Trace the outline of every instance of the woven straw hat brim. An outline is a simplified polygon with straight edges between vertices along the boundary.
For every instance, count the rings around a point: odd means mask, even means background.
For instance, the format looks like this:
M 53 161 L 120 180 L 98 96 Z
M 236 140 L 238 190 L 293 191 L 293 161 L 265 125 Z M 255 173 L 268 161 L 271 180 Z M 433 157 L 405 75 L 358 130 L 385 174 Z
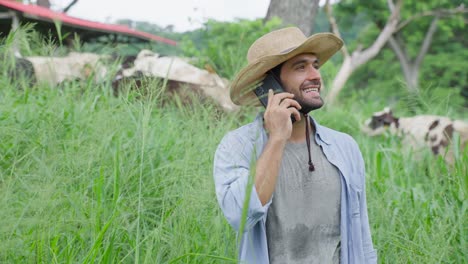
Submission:
M 232 101 L 238 105 L 243 105 L 260 106 L 260 103 L 253 91 L 261 82 L 264 78 L 267 72 L 282 63 L 300 54 L 307 53 L 313 53 L 319 59 L 319 66 L 321 66 L 341 48 L 343 44 L 343 41 L 332 33 L 317 33 L 308 38 L 299 46 L 285 53 L 265 56 L 260 58 L 241 69 L 232 82 L 230 90 L 230 96 Z

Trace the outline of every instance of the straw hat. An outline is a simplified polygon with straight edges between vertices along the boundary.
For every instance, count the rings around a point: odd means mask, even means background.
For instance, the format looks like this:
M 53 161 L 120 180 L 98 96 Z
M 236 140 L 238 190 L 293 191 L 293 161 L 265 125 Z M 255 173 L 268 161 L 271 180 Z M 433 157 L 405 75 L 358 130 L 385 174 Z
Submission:
M 230 92 L 231 99 L 235 104 L 242 105 L 261 105 L 253 91 L 254 88 L 264 79 L 266 72 L 295 56 L 304 53 L 312 53 L 316 55 L 319 61 L 319 67 L 323 64 L 342 47 L 343 41 L 335 35 L 331 33 L 318 33 L 313 35 L 308 38 L 303 34 L 301 30 L 295 27 L 289 27 L 273 31 L 257 39 L 251 46 L 248 51 L 247 57 L 248 65 L 242 69 L 236 76 L 231 85 Z

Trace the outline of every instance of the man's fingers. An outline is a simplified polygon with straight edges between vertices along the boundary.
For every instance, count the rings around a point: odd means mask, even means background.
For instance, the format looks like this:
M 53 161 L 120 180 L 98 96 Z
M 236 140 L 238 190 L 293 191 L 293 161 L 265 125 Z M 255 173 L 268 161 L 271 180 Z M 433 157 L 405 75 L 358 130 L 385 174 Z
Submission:
M 287 109 L 291 112 L 291 116 L 293 116 L 294 117 L 296 121 L 300 121 L 301 119 L 301 115 L 299 111 L 297 111 L 299 110 L 293 107 L 291 107 Z
M 295 100 L 293 99 L 286 98 L 281 101 L 280 105 L 285 107 L 288 108 L 292 107 L 296 108 L 300 110 L 301 108 L 300 104 Z
M 294 94 L 285 92 L 281 92 L 283 93 L 274 94 L 273 98 L 271 102 L 274 105 L 279 105 L 284 99 L 289 98 L 293 98 L 294 96 Z
M 268 92 L 268 101 L 267 106 L 271 106 L 273 100 L 274 94 L 273 90 L 271 89 L 269 89 Z

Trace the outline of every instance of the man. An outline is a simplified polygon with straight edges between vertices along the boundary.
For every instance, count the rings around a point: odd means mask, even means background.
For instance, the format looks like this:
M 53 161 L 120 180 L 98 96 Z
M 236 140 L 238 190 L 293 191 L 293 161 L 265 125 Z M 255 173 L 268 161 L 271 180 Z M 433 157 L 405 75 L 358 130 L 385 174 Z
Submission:
M 376 263 L 376 253 L 372 244 L 366 206 L 364 161 L 356 142 L 348 135 L 320 125 L 307 113 L 322 106 L 320 66 L 341 48 L 343 41 L 331 33 L 319 33 L 307 38 L 298 28 L 290 27 L 268 33 L 253 43 L 247 54 L 248 65 L 238 73 L 231 86 L 230 95 L 234 103 L 241 105 L 259 105 L 259 100 L 253 91 L 268 73 L 275 75 L 286 92 L 274 94 L 271 89 L 268 94 L 268 102 L 264 114 L 260 114 L 255 121 L 228 133 L 222 140 L 215 154 L 214 165 L 214 177 L 218 202 L 229 223 L 239 232 L 240 246 L 239 259 L 244 263 Z

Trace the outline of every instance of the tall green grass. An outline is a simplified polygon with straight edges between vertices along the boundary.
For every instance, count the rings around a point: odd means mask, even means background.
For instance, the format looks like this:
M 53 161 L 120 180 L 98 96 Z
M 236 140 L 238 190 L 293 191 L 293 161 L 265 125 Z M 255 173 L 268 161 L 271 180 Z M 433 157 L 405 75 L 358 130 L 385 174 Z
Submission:
M 0 80 L 0 217 L 0 263 L 234 263 L 236 258 L 236 235 L 225 220 L 217 204 L 212 177 L 213 153 L 225 133 L 253 119 L 255 111 L 251 109 L 236 113 L 223 113 L 213 104 L 193 98 L 192 102 L 177 97 L 167 98 L 163 82 L 149 82 L 145 89 L 138 91 L 128 88 L 118 97 L 112 96 L 109 83 L 94 84 L 90 81 L 63 85 L 59 88 L 37 85 L 32 87 L 24 80 L 11 81 L 5 70 Z M 361 134 L 359 127 L 366 117 L 385 106 L 385 100 L 367 100 L 362 90 L 335 105 L 312 113 L 321 124 L 349 133 L 358 141 L 366 161 L 368 206 L 374 244 L 378 252 L 380 263 L 466 263 L 468 243 L 468 153 L 462 152 L 456 165 L 450 168 L 441 159 L 425 153 L 422 159 L 415 161 L 410 153 L 404 151 L 396 137 L 369 138 Z M 462 112 L 450 108 L 449 101 L 407 96 L 405 104 L 409 108 L 400 110 L 399 115 L 430 111 L 434 114 L 448 113 L 462 116 Z
M 215 196 L 212 175 L 212 165 L 214 150 L 224 134 L 253 118 L 254 111 L 232 114 L 221 113 L 214 104 L 165 99 L 161 91 L 163 83 L 150 83 L 146 92 L 129 91 L 119 97 L 111 96 L 106 85 L 72 84 L 63 89 L 40 86 L 32 88 L 23 87 L 19 89 L 7 80 L 1 78 L 0 104 L 0 219 L 1 263 L 232 263 L 236 258 L 236 238 L 219 209 Z M 397 138 L 367 138 L 359 133 L 359 124 L 365 116 L 361 105 L 353 103 L 313 113 L 319 122 L 349 133 L 355 137 L 360 145 L 367 164 L 367 187 L 369 214 L 374 242 L 379 254 L 380 263 L 466 263 L 468 231 L 467 211 L 468 169 L 468 158 L 465 152 L 454 167 L 448 167 L 441 159 L 432 157 L 429 152 L 419 161 L 413 161 L 411 155 L 403 151 Z
M 415 154 L 402 145 L 400 139 L 394 136 L 368 137 L 360 132 L 360 126 L 371 111 L 381 110 L 385 103 L 381 101 L 369 101 L 365 98 L 361 99 L 351 98 L 348 102 L 315 114 L 321 123 L 351 134 L 358 142 L 366 163 L 368 208 L 373 240 L 378 253 L 379 263 L 467 263 L 468 255 L 468 170 L 468 149 L 458 151 L 459 158 L 454 166 L 447 165 L 442 157 L 434 157 L 429 149 Z M 463 112 L 456 112 L 456 106 L 450 110 L 442 99 L 438 104 L 433 104 L 422 94 L 415 98 L 407 97 L 405 101 L 417 101 L 420 107 L 394 109 L 399 116 L 410 116 L 413 112 L 431 114 L 446 114 L 454 118 L 463 118 Z M 432 104 L 432 108 L 425 108 L 427 104 Z
M 234 116 L 222 117 L 214 106 L 197 104 L 190 106 L 169 102 L 163 107 L 158 89 L 149 89 L 143 97 L 140 93 L 131 91 L 117 99 L 103 92 L 105 87 L 89 87 L 85 89 L 72 85 L 62 90 L 43 87 L 18 89 L 12 84 L 3 83 L 0 93 L 0 218 L 2 222 L 0 229 L 0 263 L 156 263 L 179 262 L 218 263 L 219 257 L 234 256 L 233 234 L 217 208 L 211 174 L 213 152 L 221 136 L 238 122 Z M 152 83 L 150 87 L 161 87 L 161 83 Z

